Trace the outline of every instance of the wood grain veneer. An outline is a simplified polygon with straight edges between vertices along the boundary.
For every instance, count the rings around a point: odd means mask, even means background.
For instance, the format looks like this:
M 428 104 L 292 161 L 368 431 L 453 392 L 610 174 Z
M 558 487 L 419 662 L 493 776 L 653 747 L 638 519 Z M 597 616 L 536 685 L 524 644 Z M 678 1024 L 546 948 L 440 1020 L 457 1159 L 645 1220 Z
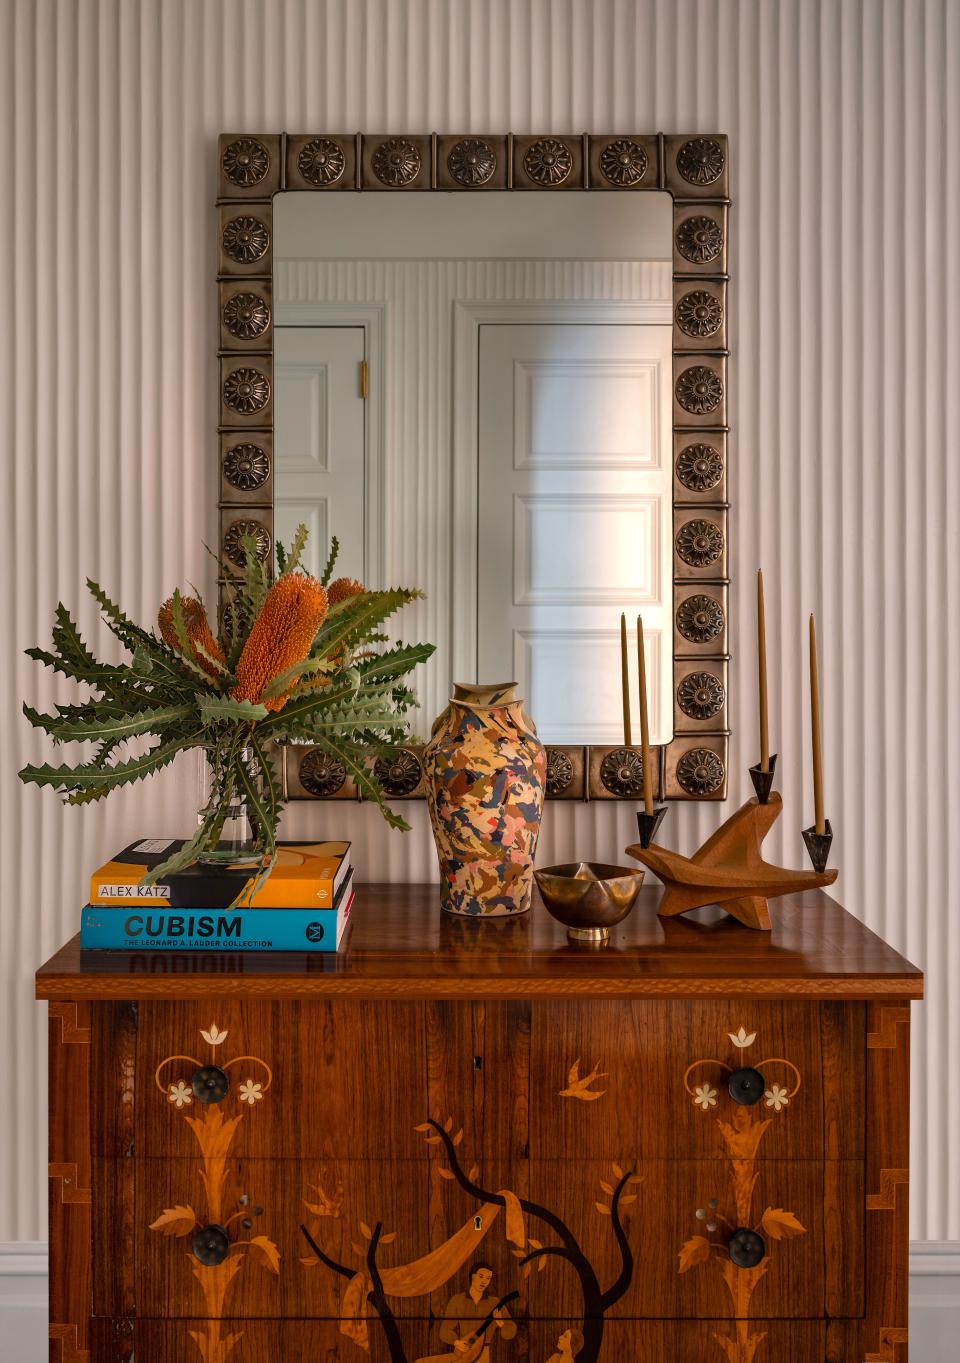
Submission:
M 335 956 L 250 953 L 80 953 L 78 937 L 67 943 L 37 974 L 38 999 L 124 999 L 218 997 L 306 998 L 347 996 L 468 999 L 583 996 L 638 997 L 646 996 L 913 999 L 922 997 L 922 973 L 823 892 L 808 892 L 783 898 L 770 934 L 753 934 L 718 910 L 704 909 L 678 920 L 660 921 L 655 914 L 659 890 L 644 887 L 632 915 L 613 931 L 608 949 L 590 954 L 568 945 L 564 928 L 550 919 L 536 897 L 531 913 L 518 921 L 476 923 L 442 916 L 435 885 L 360 885 L 345 951 Z

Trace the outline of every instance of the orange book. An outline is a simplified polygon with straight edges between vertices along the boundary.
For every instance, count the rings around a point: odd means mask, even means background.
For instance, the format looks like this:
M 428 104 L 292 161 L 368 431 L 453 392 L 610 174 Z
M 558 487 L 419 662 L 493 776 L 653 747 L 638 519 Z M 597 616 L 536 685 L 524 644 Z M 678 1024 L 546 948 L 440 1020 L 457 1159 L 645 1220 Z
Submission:
M 233 904 L 257 876 L 258 864 L 228 869 L 195 863 L 148 886 L 138 884 L 143 877 L 184 845 L 184 839 L 148 839 L 132 844 L 96 870 L 91 877 L 89 904 L 118 907 L 128 904 L 149 904 L 192 909 L 224 908 Z M 269 877 L 246 904 L 250 908 L 331 908 L 350 867 L 350 843 L 345 841 L 312 842 L 279 842 L 277 861 Z

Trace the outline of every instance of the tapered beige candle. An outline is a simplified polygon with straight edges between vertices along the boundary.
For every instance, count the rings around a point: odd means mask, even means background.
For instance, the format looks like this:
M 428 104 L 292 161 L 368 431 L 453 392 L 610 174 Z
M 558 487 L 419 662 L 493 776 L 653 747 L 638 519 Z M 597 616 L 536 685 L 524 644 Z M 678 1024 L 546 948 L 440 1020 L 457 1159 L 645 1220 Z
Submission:
M 638 675 L 641 741 L 642 771 L 644 808 L 646 815 L 652 815 L 654 810 L 652 768 L 650 753 L 644 642 L 642 617 L 638 615 L 637 622 Z
M 621 617 L 621 656 L 623 721 L 624 743 L 627 747 L 632 745 L 630 695 L 626 615 L 622 612 Z
M 809 622 L 811 725 L 815 816 L 815 832 L 820 835 L 826 832 L 824 810 L 820 698 L 815 621 L 812 613 Z
M 769 772 L 768 696 L 767 683 L 765 613 L 764 592 L 762 570 L 757 571 L 757 619 L 758 641 L 760 756 L 760 768 L 763 773 Z

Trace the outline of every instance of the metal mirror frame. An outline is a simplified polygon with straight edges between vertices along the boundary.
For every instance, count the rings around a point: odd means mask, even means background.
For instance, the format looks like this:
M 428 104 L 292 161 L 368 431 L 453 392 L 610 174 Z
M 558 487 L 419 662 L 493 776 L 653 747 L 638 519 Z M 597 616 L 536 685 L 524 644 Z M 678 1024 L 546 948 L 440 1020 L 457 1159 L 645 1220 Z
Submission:
M 729 161 L 727 136 L 720 134 L 293 134 L 223 133 L 218 150 L 219 511 L 221 552 L 236 559 L 243 534 L 254 533 L 266 556 L 273 545 L 273 196 L 286 191 L 346 192 L 515 191 L 668 192 L 673 200 L 673 504 L 674 738 L 656 752 L 655 792 L 659 800 L 721 800 L 726 797 L 728 750 L 728 357 Z M 553 799 L 637 799 L 642 793 L 642 766 L 638 747 L 548 746 L 547 795 Z M 282 778 L 287 798 L 360 798 L 345 772 L 319 750 L 297 746 L 282 751 Z M 423 797 L 421 749 L 413 745 L 378 759 L 378 774 L 391 799 Z

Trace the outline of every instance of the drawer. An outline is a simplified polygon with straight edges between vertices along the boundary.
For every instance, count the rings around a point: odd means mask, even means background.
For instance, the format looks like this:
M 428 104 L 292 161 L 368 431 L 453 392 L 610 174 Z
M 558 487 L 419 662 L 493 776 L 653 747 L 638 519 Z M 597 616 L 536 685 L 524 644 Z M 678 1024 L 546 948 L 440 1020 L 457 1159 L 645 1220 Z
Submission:
M 136 1106 L 134 1132 L 136 1154 L 151 1157 L 196 1154 L 190 1122 L 173 1118 L 198 1114 L 203 1105 L 192 1087 L 196 1074 L 201 1095 L 219 1100 L 230 1119 L 240 1118 L 232 1136 L 232 1151 L 250 1157 L 342 1156 L 346 1140 L 354 1157 L 382 1157 L 384 1144 L 405 1140 L 428 1111 L 424 1005 L 412 1002 L 338 1000 L 311 1002 L 149 1002 L 140 1007 L 136 1025 Z M 123 1154 L 129 1146 L 101 1146 L 102 1155 Z M 417 1155 L 422 1147 L 410 1138 L 410 1154 Z
M 155 1363 L 202 1363 L 199 1342 L 191 1340 L 191 1334 L 203 1339 L 210 1359 L 222 1360 L 228 1356 L 217 1353 L 217 1343 L 233 1337 L 228 1363 L 332 1363 L 345 1358 L 369 1359 L 371 1363 L 394 1363 L 382 1329 L 375 1321 L 369 1326 L 367 1355 L 345 1338 L 335 1322 L 314 1320 L 270 1322 L 228 1318 L 213 1326 L 202 1318 L 173 1321 L 100 1319 L 93 1321 L 94 1360 L 98 1363 L 128 1363 L 133 1356 Z M 735 1338 L 735 1326 L 727 1322 L 705 1321 L 696 1323 L 606 1321 L 596 1363 L 730 1363 L 730 1353 L 720 1341 Z M 754 1355 L 755 1363 L 825 1363 L 848 1363 L 857 1356 L 831 1354 L 823 1322 L 771 1322 L 745 1330 L 746 1336 L 763 1333 Z M 491 1363 L 546 1363 L 557 1351 L 558 1342 L 570 1330 L 583 1332 L 579 1322 L 520 1321 L 512 1341 L 491 1346 Z M 455 1355 L 441 1339 L 439 1321 L 412 1320 L 402 1322 L 398 1330 L 405 1359 L 412 1363 Z
M 764 1128 L 750 1157 L 760 1159 L 863 1158 L 863 1071 L 865 1014 L 862 1006 L 755 1001 L 563 1000 L 534 1003 L 531 1036 L 531 1154 L 547 1158 L 574 1151 L 592 1158 L 618 1158 L 627 1150 L 646 1158 L 728 1158 L 736 1143 L 730 1131 L 746 1117 Z
M 376 1237 L 375 1262 L 393 1313 L 400 1319 L 442 1318 L 470 1287 L 472 1266 L 482 1260 L 490 1274 L 489 1294 L 518 1293 L 512 1312 L 519 1318 L 558 1320 L 603 1315 L 608 1319 L 812 1319 L 859 1316 L 863 1308 L 863 1167 L 859 1161 L 642 1161 L 620 1165 L 584 1160 L 460 1162 L 460 1146 L 432 1146 L 423 1160 L 262 1160 L 231 1156 L 225 1135 L 204 1160 L 100 1160 L 95 1167 L 94 1242 L 107 1247 L 95 1266 L 94 1300 L 97 1313 L 110 1317 L 134 1309 L 143 1318 L 223 1316 L 257 1319 L 335 1319 L 365 1315 L 362 1274 Z M 752 1231 L 758 1266 L 734 1267 L 727 1243 L 734 1228 Z

